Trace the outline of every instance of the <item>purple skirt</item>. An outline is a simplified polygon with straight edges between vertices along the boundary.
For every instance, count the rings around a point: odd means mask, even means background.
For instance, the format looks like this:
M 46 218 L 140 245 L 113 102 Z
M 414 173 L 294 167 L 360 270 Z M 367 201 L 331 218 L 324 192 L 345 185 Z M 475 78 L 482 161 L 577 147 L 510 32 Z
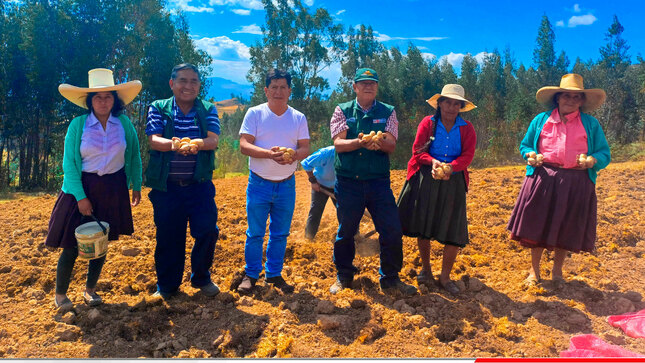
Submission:
M 94 173 L 82 173 L 82 184 L 87 197 L 91 203 L 94 214 L 99 220 L 108 222 L 110 227 L 108 240 L 117 240 L 120 235 L 131 235 L 134 231 L 129 194 L 125 171 L 122 169 L 114 173 L 101 176 Z M 68 194 L 61 191 L 55 204 L 49 223 L 49 229 L 45 244 L 52 247 L 71 248 L 76 247 L 77 243 L 74 233 L 75 229 L 81 224 L 92 220 L 80 214 L 76 199 L 72 194 Z
M 540 247 L 550 249 L 559 248 L 574 252 L 592 252 L 595 247 L 597 218 L 597 200 L 594 183 L 590 179 L 586 170 L 564 169 L 545 165 L 535 169 L 534 174 L 525 178 L 507 228 L 511 233 L 511 237 L 525 247 Z

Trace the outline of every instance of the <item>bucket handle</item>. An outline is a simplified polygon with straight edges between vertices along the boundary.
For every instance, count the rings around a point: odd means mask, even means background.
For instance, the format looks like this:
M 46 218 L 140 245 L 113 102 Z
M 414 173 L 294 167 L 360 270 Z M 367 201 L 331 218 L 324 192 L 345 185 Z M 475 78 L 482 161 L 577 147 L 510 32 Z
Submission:
M 81 217 L 86 218 L 90 218 L 92 219 L 99 225 L 102 230 L 104 235 L 107 235 L 107 229 L 100 222 L 95 216 L 93 213 L 89 215 L 84 215 Z

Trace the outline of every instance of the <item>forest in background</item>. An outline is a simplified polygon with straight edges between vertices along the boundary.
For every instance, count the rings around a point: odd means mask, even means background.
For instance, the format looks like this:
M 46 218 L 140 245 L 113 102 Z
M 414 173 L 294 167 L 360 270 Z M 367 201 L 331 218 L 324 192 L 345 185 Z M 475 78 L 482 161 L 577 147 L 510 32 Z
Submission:
M 335 22 L 326 9 L 310 9 L 299 0 L 263 0 L 266 13 L 262 39 L 250 48 L 251 66 L 246 78 L 254 85 L 254 93 L 244 102 L 248 107 L 264 102 L 264 75 L 268 69 L 275 67 L 289 70 L 293 76 L 291 105 L 308 116 L 312 150 L 331 144 L 328 122 L 335 106 L 354 97 L 351 85 L 355 69 L 366 66 L 376 69 L 380 78 L 378 99 L 395 106 L 400 124 L 397 150 L 392 156 L 392 169 L 405 169 L 419 121 L 434 110 L 424 101 L 448 83 L 458 83 L 465 87 L 466 97 L 479 107 L 463 116 L 475 125 L 478 138 L 474 167 L 519 162 L 518 145 L 533 117 L 545 109 L 535 102 L 535 92 L 544 85 L 558 85 L 562 74 L 573 72 L 583 75 L 586 88 L 603 88 L 607 93 L 607 102 L 591 114 L 599 119 L 613 148 L 622 148 L 645 139 L 645 60 L 640 54 L 632 55 L 627 41 L 622 35 L 624 29 L 616 15 L 605 34 L 605 43 L 598 51 L 597 59 L 570 59 L 564 50 L 557 51 L 553 26 L 545 14 L 539 22 L 531 65 L 518 64 L 511 49 L 492 50 L 479 63 L 471 54 L 465 55 L 459 75 L 446 60 L 428 59 L 412 43 L 403 51 L 396 47 L 388 48 L 378 41 L 369 25 L 345 27 Z M 144 132 L 147 107 L 153 99 L 170 97 L 168 78 L 173 65 L 183 62 L 195 63 L 206 76 L 210 73 L 211 56 L 197 48 L 190 36 L 189 24 L 181 13 L 169 12 L 163 0 L 104 1 L 88 0 L 30 1 L 19 3 L 0 1 L 0 191 L 56 190 L 62 183 L 63 140 L 69 121 L 83 111 L 60 96 L 57 89 L 60 82 L 86 87 L 88 69 L 103 67 L 113 69 L 116 83 L 140 79 L 144 89 L 126 111 L 138 130 L 145 167 L 147 163 L 147 144 Z M 236 112 L 221 115 L 222 131 L 217 157 L 216 177 L 247 172 L 247 158 L 239 153 L 238 132 L 245 112 L 243 107 Z M 322 75 L 327 68 L 341 64 L 342 78 L 333 86 Z M 208 82 L 202 84 L 202 94 L 207 94 Z

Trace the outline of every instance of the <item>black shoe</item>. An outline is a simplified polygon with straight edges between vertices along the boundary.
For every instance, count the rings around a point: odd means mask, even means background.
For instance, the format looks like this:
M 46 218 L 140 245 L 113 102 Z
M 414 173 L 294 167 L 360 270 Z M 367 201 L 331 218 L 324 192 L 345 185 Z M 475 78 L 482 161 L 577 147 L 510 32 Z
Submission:
M 417 289 L 413 285 L 409 285 L 397 279 L 396 283 L 389 284 L 385 285 L 381 283 L 381 291 L 385 294 L 393 295 L 396 294 L 401 294 L 404 296 L 412 296 L 417 293 Z
M 337 278 L 337 279 L 334 284 L 330 287 L 330 293 L 335 294 L 339 292 L 344 289 L 351 289 L 352 287 L 352 280 L 342 280 Z
M 252 291 L 258 279 L 250 277 L 247 275 L 245 275 L 242 281 L 239 286 L 238 285 L 237 291 L 242 294 L 248 294 Z
M 271 284 L 275 287 L 279 289 L 284 293 L 293 293 L 295 289 L 292 285 L 290 285 L 286 282 L 282 276 L 278 275 L 278 276 L 266 278 L 266 282 Z

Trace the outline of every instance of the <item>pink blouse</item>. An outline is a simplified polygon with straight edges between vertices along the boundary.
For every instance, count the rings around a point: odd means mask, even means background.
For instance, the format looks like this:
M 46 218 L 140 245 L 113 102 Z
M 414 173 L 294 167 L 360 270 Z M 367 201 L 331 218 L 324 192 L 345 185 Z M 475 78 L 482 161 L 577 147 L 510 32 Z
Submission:
M 583 153 L 587 153 L 588 149 L 588 145 L 586 132 L 582 123 L 579 110 L 565 116 L 567 123 L 562 123 L 557 107 L 551 114 L 544 125 L 540 135 L 538 144 L 539 152 L 544 155 L 544 162 L 558 165 L 564 168 L 573 168 L 577 167 L 576 156 Z

